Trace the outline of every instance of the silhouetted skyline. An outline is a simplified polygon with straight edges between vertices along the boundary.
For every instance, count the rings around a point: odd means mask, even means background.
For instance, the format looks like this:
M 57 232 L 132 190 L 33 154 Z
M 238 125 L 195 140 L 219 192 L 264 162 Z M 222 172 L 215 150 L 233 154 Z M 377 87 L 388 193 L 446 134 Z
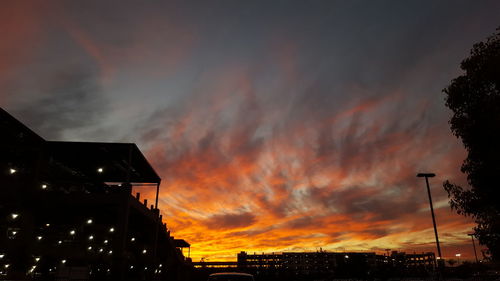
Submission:
M 442 184 L 444 178 L 463 184 L 460 166 L 465 154 L 460 141 L 453 137 L 447 123 L 450 113 L 445 107 L 442 91 L 459 72 L 459 64 L 475 43 L 483 40 L 498 27 L 499 1 L 465 1 L 345 2 L 317 1 L 310 3 L 294 1 L 220 1 L 216 3 L 170 2 L 159 1 L 138 4 L 131 1 L 109 2 L 96 1 L 74 2 L 45 1 L 41 3 L 10 1 L 0 9 L 0 104 L 4 108 L 47 140 L 135 142 L 163 179 L 159 207 L 174 233 L 191 243 L 193 261 L 205 257 L 216 260 L 231 259 L 240 251 L 273 252 L 295 250 L 374 250 L 435 251 L 434 237 L 424 184 L 414 176 L 419 172 L 433 172 L 438 175 L 430 181 L 443 256 L 450 258 L 460 251 L 463 258 L 474 258 L 469 233 L 473 225 L 450 210 Z

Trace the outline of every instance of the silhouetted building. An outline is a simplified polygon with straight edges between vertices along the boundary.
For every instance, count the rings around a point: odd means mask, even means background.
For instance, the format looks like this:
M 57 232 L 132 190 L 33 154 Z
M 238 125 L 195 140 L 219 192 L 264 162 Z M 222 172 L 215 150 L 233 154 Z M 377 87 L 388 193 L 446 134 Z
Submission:
M 294 272 L 300 274 L 327 274 L 325 273 L 347 275 L 355 271 L 368 273 L 376 266 L 376 254 L 368 252 L 333 252 L 320 251 L 316 252 L 289 252 L 265 254 L 249 254 L 245 252 L 240 252 L 237 256 L 238 268 L 256 268 L 264 270 L 269 269 L 275 269 L 288 272 Z
M 183 280 L 190 265 L 189 260 L 183 256 L 181 249 L 190 245 L 183 240 L 173 239 L 157 208 L 157 197 L 161 180 L 135 144 L 125 143 L 58 142 L 46 141 L 0 108 L 0 279 L 46 279 L 111 280 Z M 140 194 L 132 195 L 132 186 L 152 186 L 151 194 L 156 194 L 156 202 L 140 201 Z
M 298 275 L 303 276 L 308 276 L 312 278 L 349 278 L 353 277 L 365 279 L 369 279 L 378 276 L 427 276 L 435 270 L 435 257 L 434 253 L 408 254 L 401 252 L 392 252 L 391 256 L 385 255 L 377 255 L 372 252 L 336 252 L 318 251 L 316 252 L 289 252 L 265 254 L 249 254 L 246 252 L 240 252 L 237 256 L 237 264 L 238 270 L 252 273 L 256 273 L 267 277 L 272 276 L 287 279 L 287 277 Z M 196 263 L 197 268 L 210 267 L 210 264 Z M 231 263 L 227 262 L 225 264 L 230 268 Z M 224 263 L 220 262 L 217 266 L 223 266 Z M 211 263 L 215 265 L 216 261 Z
M 419 254 L 415 253 L 411 254 L 407 254 L 403 252 L 392 251 L 391 255 L 377 255 L 377 262 L 379 266 L 386 265 L 392 267 L 418 268 L 434 269 L 436 266 L 436 258 L 434 252 L 428 252 Z

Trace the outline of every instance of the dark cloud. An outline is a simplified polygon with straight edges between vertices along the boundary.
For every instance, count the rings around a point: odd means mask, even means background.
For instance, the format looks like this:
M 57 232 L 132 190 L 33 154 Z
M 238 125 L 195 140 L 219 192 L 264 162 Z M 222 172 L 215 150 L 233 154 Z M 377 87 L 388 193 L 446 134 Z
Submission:
M 228 229 L 246 227 L 251 225 L 256 221 L 256 217 L 251 213 L 228 213 L 226 214 L 218 214 L 212 215 L 209 219 L 205 221 L 205 226 L 210 229 Z
M 286 212 L 289 207 L 290 201 L 287 199 L 291 198 L 291 193 L 287 192 L 282 193 L 286 196 L 284 200 L 280 200 L 280 201 L 270 199 L 265 196 L 266 195 L 261 194 L 257 194 L 256 193 L 255 198 L 259 206 L 263 209 L 270 214 L 271 214 L 276 218 L 282 218 L 286 217 Z
M 329 190 L 326 188 L 309 188 L 310 204 L 322 206 L 332 214 L 342 214 L 350 217 L 357 222 L 368 221 L 372 222 L 389 221 L 395 220 L 407 214 L 415 213 L 421 205 L 424 198 L 416 197 L 416 193 L 414 189 L 406 188 L 393 187 L 389 189 L 384 188 L 364 187 L 351 187 L 340 190 Z
M 309 216 L 305 216 L 291 220 L 291 221 L 286 222 L 285 227 L 293 229 L 315 229 L 320 228 L 325 225 L 323 220 L 324 216 L 323 214 L 315 217 Z
M 43 81 L 38 81 L 28 90 L 40 93 L 40 97 L 35 96 L 28 101 L 21 103 L 12 110 L 13 114 L 26 121 L 27 124 L 36 131 L 41 133 L 43 137 L 52 140 L 60 139 L 64 131 L 84 128 L 99 122 L 99 118 L 104 112 L 106 108 L 106 102 L 97 80 L 91 71 L 77 67 L 71 66 L 45 76 L 47 80 Z
M 250 230 L 240 231 L 233 232 L 228 235 L 228 236 L 237 237 L 253 237 L 259 235 L 268 233 L 277 227 L 273 226 L 269 226 L 271 227 L 259 228 L 254 228 Z

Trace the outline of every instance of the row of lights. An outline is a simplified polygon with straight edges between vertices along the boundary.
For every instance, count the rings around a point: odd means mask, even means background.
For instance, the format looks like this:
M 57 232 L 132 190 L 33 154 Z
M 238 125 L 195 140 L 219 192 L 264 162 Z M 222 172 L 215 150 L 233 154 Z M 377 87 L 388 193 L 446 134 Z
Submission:
M 73 229 L 69 231 L 69 234 L 72 236 L 76 235 L 76 231 Z M 14 230 L 9 233 L 13 236 L 14 236 L 18 233 L 17 230 Z M 90 235 L 87 239 L 91 241 L 95 239 L 94 235 Z M 35 238 L 39 241 L 41 241 L 43 238 L 44 237 L 40 235 Z M 135 237 L 131 237 L 130 240 L 131 242 L 135 242 L 136 240 L 136 238 Z M 108 244 L 109 241 L 107 239 L 103 241 L 104 244 Z M 114 232 L 114 228 L 113 227 L 109 229 L 109 232 Z M 62 244 L 63 242 L 62 240 L 58 240 L 58 244 Z M 143 251 L 143 253 L 144 255 L 147 251 L 145 248 Z M 46 224 L 46 226 L 50 226 L 50 224 Z
M 17 171 L 15 168 L 14 168 L 9 168 L 8 173 L 12 175 L 18 172 Z M 102 173 L 104 172 L 104 168 L 100 167 L 96 169 L 97 173 Z M 49 186 L 45 183 L 44 183 L 42 184 L 41 185 L 41 189 L 46 190 L 48 187 Z M 118 184 L 118 186 L 121 186 L 121 184 Z
M 43 240 L 43 236 L 38 236 L 35 238 L 39 241 Z M 92 235 L 91 234 L 88 238 L 88 240 L 94 240 L 94 236 Z M 73 230 L 71 230 L 70 233 L 70 235 L 74 235 L 77 233 Z M 142 252 L 142 254 L 147 254 L 147 249 L 143 249 Z M 11 233 L 14 237 L 17 233 L 17 231 L 12 231 Z M 99 250 L 97 250 L 101 253 L 105 251 L 104 250 L 103 248 L 99 248 Z M 108 244 L 109 241 L 107 239 L 103 241 L 104 244 Z M 58 244 L 60 245 L 64 242 L 62 240 L 58 240 Z M 91 246 L 90 246 L 86 249 L 90 251 L 94 248 Z M 114 251 L 110 250 L 109 249 L 108 254 L 112 254 L 113 252 Z M 135 241 L 135 237 L 133 237 L 132 236 L 131 241 Z M 2 254 L 1 253 L 0 258 L 3 258 L 4 255 Z
M 160 268 L 162 268 L 162 264 L 159 264 L 158 267 L 159 268 L 155 270 L 155 273 L 161 273 L 162 269 Z M 130 265 L 129 269 L 131 270 L 135 268 L 135 266 L 134 265 Z M 146 267 L 145 265 L 144 270 L 148 270 L 149 269 L 147 265 Z
M 8 172 L 10 173 L 8 174 L 12 174 L 11 175 L 16 173 L 18 171 L 14 168 L 9 168 Z M 102 173 L 104 172 L 104 168 L 100 167 L 98 167 L 97 170 L 98 173 Z
M 161 273 L 162 271 L 162 264 L 158 264 L 158 269 L 155 269 L 154 273 L 157 274 Z M 28 272 L 29 273 L 33 273 L 37 267 L 37 265 L 36 264 L 32 266 Z M 65 265 L 67 263 L 67 259 L 63 259 L 59 262 L 63 265 Z M 10 264 L 4 264 L 3 267 L 4 269 L 8 269 L 10 266 Z M 35 257 L 35 263 L 38 263 L 40 261 L 40 257 Z M 128 268 L 131 270 L 135 268 L 135 267 L 136 266 L 132 265 Z M 4 256 L 4 254 L 2 254 L 1 253 L 0 258 L 1 260 Z M 55 270 L 56 268 L 55 266 L 52 270 L 52 268 L 49 269 L 49 271 Z M 146 267 L 145 265 L 144 270 L 147 271 L 148 269 L 147 265 Z M 107 269 L 108 274 L 110 270 L 111 269 Z M 97 271 L 100 271 L 100 268 L 98 268 Z M 90 274 L 92 274 L 92 270 L 91 269 Z M 110 253 L 112 252 L 111 250 Z
M 12 219 L 15 220 L 19 217 L 19 214 L 16 213 L 12 213 L 11 216 Z M 72 229 L 69 231 L 69 235 L 73 236 L 76 235 L 76 230 Z M 18 231 L 16 230 L 12 230 L 10 233 L 10 235 L 15 236 L 17 235 Z M 39 241 L 43 240 L 43 236 L 38 236 L 35 238 Z M 109 232 L 112 233 L 116 230 L 114 229 L 116 228 L 112 227 L 110 229 L 109 227 Z M 92 224 L 92 219 L 88 219 L 87 222 L 87 224 Z M 95 236 L 91 235 L 89 236 L 89 240 L 93 240 Z M 44 226 L 48 227 L 51 225 L 48 223 Z M 60 240 L 59 239 L 58 244 L 62 244 L 62 241 Z M 108 242 L 108 240 L 104 240 L 104 243 L 107 244 Z M 131 241 L 135 241 L 135 237 L 134 239 L 133 237 Z
M 8 173 L 12 175 L 18 172 L 17 171 L 15 168 L 14 168 L 9 168 Z M 98 173 L 102 173 L 104 172 L 104 168 L 100 167 L 96 169 Z M 48 188 L 48 185 L 44 183 L 45 184 L 41 184 L 41 188 L 44 190 Z
M 162 269 L 155 269 L 154 273 L 156 274 L 160 274 L 162 271 Z M 132 270 L 136 267 L 133 265 L 132 265 L 128 268 L 131 270 Z M 146 265 L 143 269 L 146 271 L 149 269 Z M 109 267 L 106 271 L 108 274 L 110 271 Z M 162 266 L 160 263 L 159 268 L 163 267 Z M 98 268 L 97 270 L 99 273 L 100 269 L 100 268 Z M 92 274 L 93 273 L 91 269 L 90 274 Z
M 33 273 L 37 266 L 36 264 L 30 268 L 29 273 Z M 10 266 L 10 264 L 4 264 L 3 267 L 4 269 L 8 269 Z M 59 262 L 62 264 L 66 264 L 67 262 L 67 260 L 65 259 L 63 259 Z M 41 258 L 39 257 L 35 257 L 35 263 L 37 263 L 39 262 Z M 3 259 L 5 256 L 5 254 L 0 254 L 0 259 Z M 48 270 L 51 271 L 52 271 L 52 268 Z M 56 269 L 55 267 L 54 269 Z

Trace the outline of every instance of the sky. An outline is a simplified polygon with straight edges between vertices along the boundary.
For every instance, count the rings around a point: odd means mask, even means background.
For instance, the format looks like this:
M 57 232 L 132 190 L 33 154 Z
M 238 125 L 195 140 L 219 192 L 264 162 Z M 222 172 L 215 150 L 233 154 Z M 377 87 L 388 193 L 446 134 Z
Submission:
M 430 180 L 443 256 L 450 259 L 460 252 L 465 259 L 473 257 L 469 234 L 473 226 L 471 220 L 457 215 L 450 209 L 442 183 L 447 179 L 460 184 L 467 184 L 459 166 L 467 155 L 460 141 L 452 135 L 448 123 L 451 113 L 445 106 L 443 90 L 461 71 L 458 64 L 468 55 L 472 45 L 485 39 L 499 27 L 500 2 L 496 1 L 104 1 L 4 1 L 0 13 L 0 105 L 47 140 L 135 142 L 162 178 L 159 206 L 172 235 L 190 242 L 193 261 L 235 260 L 237 252 L 330 251 L 367 251 L 381 253 L 388 249 L 410 252 L 436 251 L 425 182 L 414 176 L 419 172 L 433 172 L 438 175 Z

